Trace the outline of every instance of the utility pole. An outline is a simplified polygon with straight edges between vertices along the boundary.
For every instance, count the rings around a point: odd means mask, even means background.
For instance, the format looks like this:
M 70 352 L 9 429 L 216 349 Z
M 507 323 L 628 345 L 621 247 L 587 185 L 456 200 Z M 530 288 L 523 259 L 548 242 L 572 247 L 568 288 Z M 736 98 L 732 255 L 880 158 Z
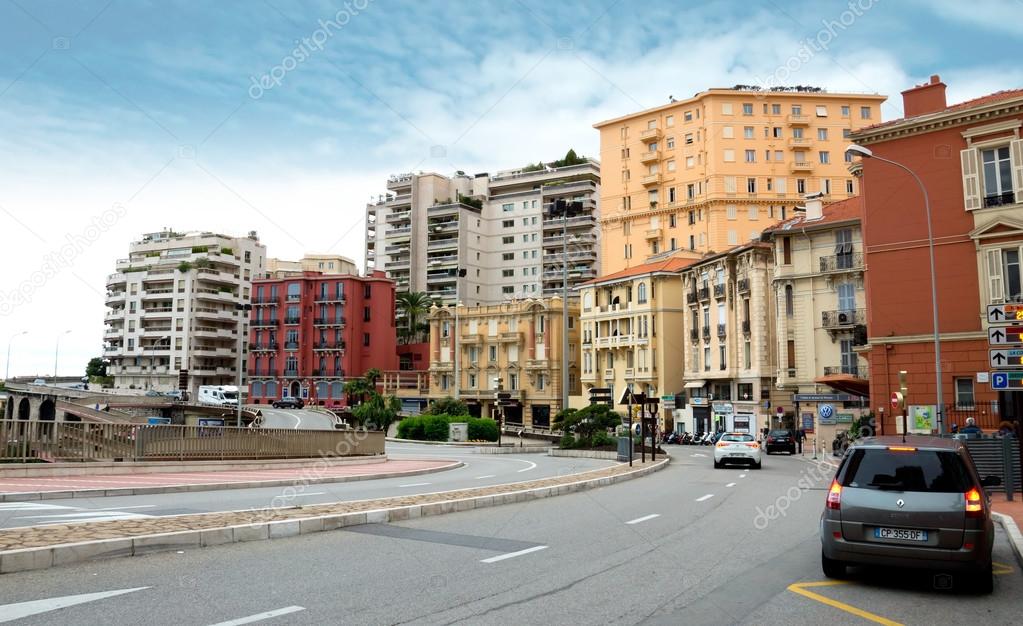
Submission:
M 70 329 L 58 334 L 56 341 L 55 356 L 54 370 L 53 379 L 54 385 L 56 385 L 57 381 L 58 372 L 57 372 L 59 356 L 59 351 L 60 341 L 63 335 L 70 334 L 68 333 L 73 332 Z
M 235 308 L 239 315 L 238 326 L 237 359 L 236 371 L 237 375 L 236 426 L 240 428 L 242 425 L 242 386 L 243 382 L 242 378 L 243 360 L 243 339 L 246 317 L 253 306 L 248 303 L 236 303 Z

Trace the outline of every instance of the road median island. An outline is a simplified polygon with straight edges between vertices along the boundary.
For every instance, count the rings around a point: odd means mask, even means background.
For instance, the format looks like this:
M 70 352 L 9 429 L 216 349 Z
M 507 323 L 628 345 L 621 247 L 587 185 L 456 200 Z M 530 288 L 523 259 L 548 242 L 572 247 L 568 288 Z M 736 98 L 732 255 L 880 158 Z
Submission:
M 370 523 L 384 523 L 526 501 L 610 485 L 643 476 L 664 468 L 669 458 L 630 467 L 625 464 L 558 477 L 483 487 L 405 496 L 317 505 L 94 522 L 16 528 L 0 530 L 0 574 L 39 569 L 89 560 L 146 554 L 161 551 L 206 547 L 220 544 L 279 538 Z

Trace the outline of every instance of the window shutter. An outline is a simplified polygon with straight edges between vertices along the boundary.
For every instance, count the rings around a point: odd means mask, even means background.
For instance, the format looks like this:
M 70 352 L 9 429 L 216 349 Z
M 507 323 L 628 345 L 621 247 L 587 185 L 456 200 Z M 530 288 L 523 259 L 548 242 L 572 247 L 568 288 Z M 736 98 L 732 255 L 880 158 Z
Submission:
M 961 160 L 963 177 L 964 205 L 967 211 L 978 209 L 982 207 L 982 202 L 980 188 L 978 154 L 977 149 L 967 149 L 961 151 Z
M 1005 294 L 1002 272 L 1002 253 L 1000 249 L 993 249 L 985 251 L 987 258 L 988 292 L 988 298 L 991 303 L 1003 303 Z
M 1012 171 L 1013 188 L 1015 193 L 1015 203 L 1023 203 L 1023 140 L 1013 140 L 1011 144 L 1010 156 Z

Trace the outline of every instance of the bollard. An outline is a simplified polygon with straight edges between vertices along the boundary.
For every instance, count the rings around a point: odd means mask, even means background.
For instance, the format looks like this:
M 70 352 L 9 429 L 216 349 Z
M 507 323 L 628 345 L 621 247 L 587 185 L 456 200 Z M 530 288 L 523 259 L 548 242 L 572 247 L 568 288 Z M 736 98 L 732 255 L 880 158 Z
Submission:
M 1002 438 L 1002 449 L 1004 473 L 1004 486 L 1007 501 L 1013 501 L 1015 488 L 1015 476 L 1012 452 L 1012 448 L 1013 438 L 1006 436 Z

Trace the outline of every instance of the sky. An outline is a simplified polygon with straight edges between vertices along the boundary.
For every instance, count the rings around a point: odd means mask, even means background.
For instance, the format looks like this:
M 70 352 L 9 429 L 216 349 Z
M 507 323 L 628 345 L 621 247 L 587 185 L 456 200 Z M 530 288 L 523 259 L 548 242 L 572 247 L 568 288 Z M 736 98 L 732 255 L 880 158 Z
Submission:
M 52 374 L 60 336 L 59 375 L 77 375 L 102 348 L 105 278 L 139 235 L 166 227 L 243 235 L 255 229 L 271 257 L 298 258 L 305 252 L 343 254 L 362 264 L 365 202 L 384 192 L 388 174 L 413 171 L 490 172 L 561 157 L 570 148 L 592 157 L 600 154 L 596 122 L 690 96 L 708 88 L 747 84 L 815 85 L 833 91 L 882 93 L 891 97 L 882 110 L 884 120 L 902 116 L 900 92 L 937 72 L 948 85 L 949 103 L 1022 86 L 1023 0 L 681 1 L 666 2 L 505 0 L 462 2 L 383 0 L 307 1 L 0 0 L 0 265 L 0 350 L 11 349 L 11 375 Z

